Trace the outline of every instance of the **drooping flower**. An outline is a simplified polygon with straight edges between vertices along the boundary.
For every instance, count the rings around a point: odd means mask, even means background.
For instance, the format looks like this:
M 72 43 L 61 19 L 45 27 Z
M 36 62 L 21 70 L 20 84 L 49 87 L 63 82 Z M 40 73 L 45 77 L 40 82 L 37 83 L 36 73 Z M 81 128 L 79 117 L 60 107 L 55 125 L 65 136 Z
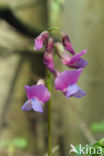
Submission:
M 29 111 L 33 109 L 33 110 L 37 112 L 41 112 L 42 113 L 43 111 L 42 104 L 46 103 L 49 99 L 50 97 L 50 93 L 47 88 L 46 88 L 44 84 L 36 84 L 38 85 L 28 86 L 26 85 L 25 87 L 28 100 L 26 101 L 22 107 L 22 110 L 25 111 Z
M 54 62 L 53 59 L 54 47 L 54 43 L 52 38 L 49 38 L 46 48 L 44 54 L 44 60 L 43 58 L 44 63 L 48 68 L 50 71 L 50 72 L 54 72 L 55 70 Z
M 55 81 L 55 86 L 56 90 L 61 90 L 63 92 L 66 97 L 67 98 L 73 96 L 77 98 L 79 98 L 85 95 L 86 93 L 76 85 L 77 82 L 82 71 L 82 68 L 79 69 L 71 71 L 65 71 L 57 75 Z
M 44 45 L 47 40 L 49 35 L 48 31 L 46 31 L 42 32 L 38 37 L 36 37 L 34 44 L 34 50 L 38 50 L 42 49 Z
M 64 52 L 62 59 L 61 59 L 63 63 L 64 64 L 70 67 L 71 68 L 82 68 L 86 67 L 86 66 L 88 63 L 86 60 L 81 58 L 81 56 L 82 56 L 88 51 L 86 49 L 84 50 L 83 51 L 76 54 L 70 57 L 71 56 L 67 57 L 69 56 Z
M 62 41 L 64 48 L 68 51 L 73 55 L 75 54 L 75 52 L 70 40 L 68 35 L 66 33 L 62 33 Z
M 55 45 L 56 49 L 58 54 L 61 59 L 62 63 L 66 65 L 71 68 L 83 68 L 88 64 L 86 60 L 82 59 L 81 56 L 82 56 L 88 51 L 86 49 L 81 52 L 78 53 L 73 55 L 74 56 L 69 56 L 68 54 L 64 49 L 63 45 L 61 43 L 57 42 Z

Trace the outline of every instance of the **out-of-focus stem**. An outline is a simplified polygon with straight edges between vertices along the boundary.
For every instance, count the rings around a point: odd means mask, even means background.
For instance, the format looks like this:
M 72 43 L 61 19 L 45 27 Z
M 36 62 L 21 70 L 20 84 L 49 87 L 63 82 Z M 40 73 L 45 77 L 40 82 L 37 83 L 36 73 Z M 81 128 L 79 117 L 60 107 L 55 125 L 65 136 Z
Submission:
M 80 111 L 75 104 L 70 102 L 71 109 L 73 110 L 73 113 L 74 111 L 77 117 L 78 119 L 79 117 L 80 123 L 79 121 L 80 125 L 79 123 L 80 128 L 82 131 L 84 135 L 89 142 L 89 143 L 94 144 L 96 141 L 95 137 L 93 135 L 89 129 L 85 121 L 84 121 L 82 113 Z
M 49 100 L 48 103 L 48 156 L 52 156 L 52 111 L 51 104 L 51 100 Z M 46 83 L 47 87 L 51 94 L 51 75 L 48 69 L 46 69 Z

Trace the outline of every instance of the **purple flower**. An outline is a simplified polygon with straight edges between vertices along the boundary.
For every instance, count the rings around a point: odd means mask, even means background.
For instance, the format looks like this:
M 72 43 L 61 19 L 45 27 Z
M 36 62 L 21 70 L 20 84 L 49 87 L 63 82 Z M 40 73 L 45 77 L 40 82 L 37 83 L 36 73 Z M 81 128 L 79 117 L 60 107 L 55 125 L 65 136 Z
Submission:
M 62 59 L 61 59 L 63 63 L 64 64 L 72 68 L 83 68 L 89 63 L 87 61 L 81 58 L 79 58 L 87 52 L 86 48 L 84 51 L 83 49 L 83 51 L 76 54 L 71 57 L 69 56 L 68 55 L 65 51 L 63 55 L 62 54 Z
M 37 112 L 41 112 L 42 113 L 43 111 L 42 104 L 46 103 L 49 99 L 50 98 L 50 94 L 48 90 L 45 86 L 46 85 L 40 84 L 38 85 L 28 86 L 26 85 L 25 87 L 28 100 L 26 101 L 22 107 L 22 110 L 25 111 L 29 111 L 33 109 L 33 110 Z
M 43 58 L 44 63 L 48 68 L 50 71 L 50 72 L 54 72 L 55 70 L 55 68 L 53 58 L 54 48 L 54 44 L 53 39 L 49 38 L 46 48 L 44 54 L 44 60 Z
M 39 50 L 43 48 L 44 44 L 47 40 L 49 35 L 48 31 L 45 31 L 39 35 L 35 40 L 34 45 L 34 50 Z
M 68 35 L 64 33 L 62 33 L 62 42 L 65 49 L 69 51 L 73 56 L 75 53 L 74 49 L 71 43 Z
M 82 68 L 79 69 L 71 71 L 65 71 L 57 75 L 56 79 L 55 80 L 55 86 L 56 90 L 61 90 L 67 98 L 73 96 L 77 98 L 79 98 L 85 95 L 86 93 L 76 85 L 77 82 L 82 71 Z

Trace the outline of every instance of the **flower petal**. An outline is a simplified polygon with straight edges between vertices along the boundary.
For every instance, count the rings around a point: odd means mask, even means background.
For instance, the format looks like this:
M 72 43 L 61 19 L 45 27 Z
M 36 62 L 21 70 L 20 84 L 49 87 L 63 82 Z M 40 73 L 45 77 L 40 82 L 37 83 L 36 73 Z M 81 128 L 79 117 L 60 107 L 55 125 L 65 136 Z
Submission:
M 75 84 L 71 85 L 67 88 L 66 94 L 66 98 L 71 97 L 69 96 L 73 96 L 73 94 L 75 94 L 78 90 L 78 86 Z
M 87 92 L 85 92 L 81 89 L 75 84 L 73 85 L 72 85 L 67 88 L 66 97 L 67 98 L 71 96 L 73 96 L 77 98 L 79 98 L 87 94 L 85 93 Z
M 43 58 L 44 63 L 48 68 L 50 71 L 50 72 L 54 72 L 55 70 L 55 68 L 53 60 L 53 54 L 52 53 L 48 53 L 47 50 L 44 54 L 44 60 Z
M 50 51 L 48 52 L 53 53 L 54 46 L 54 42 L 52 38 L 49 38 L 46 46 L 46 51 Z
M 41 37 L 37 37 L 35 40 L 34 45 L 34 50 L 39 50 L 43 48 L 43 41 Z
M 64 64 L 72 68 L 77 68 L 75 69 L 79 68 L 83 68 L 89 63 L 87 61 L 81 58 L 79 58 L 87 52 L 86 48 L 84 51 L 83 49 L 83 51 L 79 53 L 74 55 L 75 56 L 69 57 L 66 55 L 68 53 L 64 52 L 64 55 L 63 55 L 61 60 L 63 64 Z
M 70 41 L 69 37 L 66 33 L 62 33 L 62 42 L 63 44 L 65 49 L 69 51 L 73 56 L 75 53 L 74 49 Z
M 86 95 L 86 92 L 85 92 L 81 89 L 78 87 L 78 91 L 72 95 L 77 98 L 81 98 L 82 96 Z
M 31 100 L 29 100 L 25 102 L 21 109 L 24 111 L 30 111 L 32 108 Z
M 33 95 L 31 91 L 31 87 L 27 85 L 25 85 L 25 88 L 28 99 L 30 99 L 34 96 Z
M 39 50 L 43 48 L 45 42 L 48 38 L 49 34 L 48 31 L 46 31 L 42 32 L 38 37 L 36 37 L 34 44 L 34 50 Z
M 48 68 L 50 71 L 51 72 L 55 72 L 55 68 L 53 59 L 54 47 L 54 43 L 52 38 L 48 38 L 50 39 L 48 40 L 44 54 L 44 60 L 43 58 L 44 63 Z
M 80 59 L 80 57 L 84 55 L 87 51 L 86 49 L 84 50 L 83 51 L 76 54 L 70 59 L 69 63 L 72 64 L 76 62 L 76 61 Z
M 71 43 L 72 42 L 66 42 L 64 48 L 65 46 L 65 49 L 69 51 L 70 52 L 72 52 L 70 53 L 74 55 L 75 53 L 74 49 Z
M 76 84 L 81 73 L 83 69 L 81 68 L 76 70 L 70 71 L 65 71 L 59 74 L 56 78 L 55 82 L 55 86 L 56 90 L 62 90 L 62 91 L 70 85 L 75 84 Z
M 62 53 L 61 56 L 61 60 L 63 64 L 68 65 L 68 64 L 70 61 L 71 57 L 64 51 L 63 55 Z
M 38 99 L 43 103 L 47 102 L 48 101 L 50 97 L 50 93 L 46 87 L 44 87 L 46 86 L 41 84 L 39 85 L 35 85 L 31 86 L 31 89 L 32 97 L 36 97 Z
M 33 110 L 37 112 L 41 112 L 42 114 L 43 110 L 43 109 L 40 102 L 36 99 L 34 98 L 32 98 L 31 101 Z
M 87 66 L 88 62 L 87 61 L 83 59 L 78 59 L 80 60 L 76 60 L 78 61 L 73 64 L 70 64 L 70 61 L 67 65 L 72 68 L 77 68 L 75 69 L 79 68 L 83 68 Z

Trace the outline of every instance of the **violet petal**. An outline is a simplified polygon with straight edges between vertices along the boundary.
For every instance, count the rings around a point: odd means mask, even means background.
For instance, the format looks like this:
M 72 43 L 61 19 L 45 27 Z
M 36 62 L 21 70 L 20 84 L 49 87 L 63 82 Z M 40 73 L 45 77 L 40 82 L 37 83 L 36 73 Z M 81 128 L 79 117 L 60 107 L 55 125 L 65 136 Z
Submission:
M 76 61 L 80 59 L 80 57 L 84 55 L 87 51 L 86 49 L 84 50 L 83 51 L 78 53 L 73 56 L 72 57 L 69 62 L 71 64 L 75 63 Z
M 43 110 L 43 109 L 40 102 L 38 102 L 40 101 L 34 98 L 32 98 L 31 101 L 33 110 L 37 112 L 41 112 L 42 114 Z
M 24 111 L 30 111 L 32 108 L 31 100 L 27 100 L 24 104 L 21 109 Z
M 55 86 L 56 90 L 62 90 L 62 91 L 70 85 L 75 84 L 76 84 L 80 75 L 82 71 L 82 68 L 79 69 L 71 71 L 65 71 L 61 73 L 56 77 L 55 82 Z
M 72 95 L 77 98 L 81 98 L 82 96 L 86 95 L 86 92 L 85 92 L 81 89 L 78 87 L 78 91 L 74 94 Z
M 40 84 L 38 85 L 28 86 L 26 85 L 25 87 L 28 99 L 34 98 L 35 97 L 39 99 L 40 101 L 44 103 L 48 101 L 50 97 L 50 93 L 46 87 L 44 86 L 46 85 Z
M 25 88 L 28 99 L 31 99 L 33 96 L 31 91 L 31 87 L 27 85 L 25 85 Z
M 87 66 L 88 62 L 84 59 L 79 59 L 78 61 L 73 64 L 68 63 L 67 65 L 72 68 L 77 68 L 75 69 L 82 68 L 83 68 Z
M 50 97 L 50 93 L 46 87 L 44 87 L 46 86 L 41 84 L 39 85 L 35 85 L 31 86 L 31 90 L 32 96 L 37 98 L 38 99 L 43 103 L 47 102 L 48 101 Z
M 75 84 L 71 85 L 67 88 L 66 94 L 66 98 L 71 97 L 69 96 L 73 96 L 73 94 L 75 94 L 78 90 L 78 86 Z

